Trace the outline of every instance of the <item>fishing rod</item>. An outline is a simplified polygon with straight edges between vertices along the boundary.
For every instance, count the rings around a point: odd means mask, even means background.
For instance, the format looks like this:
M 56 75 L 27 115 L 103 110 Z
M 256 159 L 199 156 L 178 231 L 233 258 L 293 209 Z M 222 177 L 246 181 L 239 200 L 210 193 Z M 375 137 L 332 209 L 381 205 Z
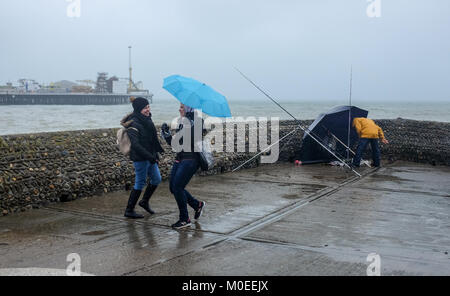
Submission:
M 349 110 L 348 131 L 348 143 L 347 145 L 344 143 L 337 137 L 326 127 L 322 124 L 321 126 L 336 140 L 342 145 L 346 148 L 347 154 L 347 159 L 351 158 L 350 157 L 349 152 L 350 152 L 355 156 L 356 154 L 350 147 L 351 122 L 351 118 L 352 98 L 352 76 L 353 71 L 351 66 L 350 80 L 349 97 Z M 371 166 L 368 162 L 363 160 L 364 164 L 371 168 Z
M 289 112 L 277 102 L 274 99 L 258 86 L 237 68 L 234 69 L 237 71 L 248 81 L 268 98 L 288 114 L 298 123 L 298 127 L 299 127 L 306 133 L 315 141 L 337 159 L 345 166 L 347 167 L 357 175 L 360 177 L 362 176 L 334 153 L 327 147 L 323 144 L 313 135 L 309 129 L 305 129 L 301 124 L 300 121 L 296 118 Z
M 351 116 L 352 98 L 352 67 L 351 65 L 350 86 L 349 104 L 350 108 L 349 109 L 348 133 L 348 139 L 347 154 L 347 159 L 349 159 L 349 152 L 350 148 L 348 146 L 350 146 L 350 132 Z
M 295 117 L 277 102 L 272 98 L 263 90 L 259 87 L 244 74 L 238 69 L 236 68 L 234 69 L 237 71 L 246 79 L 272 101 L 284 111 L 288 114 L 297 122 L 301 125 L 302 124 L 298 122 L 300 121 Z M 320 139 L 321 138 L 312 131 L 308 129 L 310 128 L 305 128 L 308 130 L 308 134 L 310 135 L 314 135 L 316 137 Z M 348 146 L 338 139 L 342 145 L 346 148 L 352 150 Z M 334 134 L 329 131 L 332 136 L 336 138 L 337 138 Z M 347 160 L 349 157 L 350 156 L 347 156 Z
M 282 106 L 277 102 L 263 90 L 258 86 L 244 74 L 238 69 L 236 68 L 234 69 L 237 71 L 247 80 L 255 87 L 267 97 L 284 111 L 288 114 L 301 126 L 301 124 L 299 120 L 295 117 L 288 111 Z M 307 132 L 308 130 L 308 134 L 313 135 L 318 138 L 320 138 L 320 137 L 314 134 L 313 131 L 309 130 L 309 128 L 306 128 Z M 305 131 L 305 127 L 301 129 L 304 131 Z
M 272 144 L 262 151 L 254 156 L 250 159 L 242 164 L 235 168 L 232 172 L 234 172 L 238 170 L 242 167 L 246 165 L 248 163 L 270 149 L 272 147 L 280 142 L 289 136 L 297 131 L 297 130 L 301 128 L 298 125 L 295 129 L 280 139 L 276 142 Z

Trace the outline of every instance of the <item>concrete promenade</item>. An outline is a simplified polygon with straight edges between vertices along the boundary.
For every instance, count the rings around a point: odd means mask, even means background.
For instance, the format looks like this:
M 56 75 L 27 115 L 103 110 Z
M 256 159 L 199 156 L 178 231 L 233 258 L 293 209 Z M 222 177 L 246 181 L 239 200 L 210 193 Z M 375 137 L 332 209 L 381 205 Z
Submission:
M 97 275 L 238 275 L 346 275 L 365 276 L 369 265 L 367 256 L 373 252 L 380 256 L 381 275 L 450 275 L 450 168 L 395 161 L 379 169 L 360 168 L 364 176 L 360 179 L 342 168 L 320 165 L 298 167 L 284 163 L 208 177 L 194 177 L 187 189 L 196 197 L 207 202 L 205 213 L 189 230 L 174 231 L 169 226 L 178 219 L 177 206 L 164 181 L 150 202 L 157 214 L 141 220 L 131 221 L 122 217 L 129 193 L 124 191 L 63 203 L 56 203 L 43 208 L 0 218 L 0 275 L 51 273 L 50 269 L 65 270 L 69 264 L 66 256 L 72 252 L 81 255 L 81 272 Z M 194 213 L 189 209 L 192 220 Z

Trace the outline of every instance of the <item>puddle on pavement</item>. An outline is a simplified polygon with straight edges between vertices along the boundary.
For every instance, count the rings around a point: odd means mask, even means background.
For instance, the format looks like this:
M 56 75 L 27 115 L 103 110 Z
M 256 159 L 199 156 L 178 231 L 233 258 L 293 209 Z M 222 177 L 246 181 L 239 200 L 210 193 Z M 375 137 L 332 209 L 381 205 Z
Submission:
M 286 194 L 282 196 L 283 198 L 288 199 L 298 199 L 302 197 L 296 194 Z

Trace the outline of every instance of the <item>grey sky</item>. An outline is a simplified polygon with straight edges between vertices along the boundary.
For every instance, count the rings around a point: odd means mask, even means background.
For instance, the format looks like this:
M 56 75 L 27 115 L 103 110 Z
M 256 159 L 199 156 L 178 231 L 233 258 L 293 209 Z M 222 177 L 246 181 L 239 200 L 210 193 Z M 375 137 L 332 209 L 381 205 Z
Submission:
M 348 97 L 350 64 L 354 68 L 353 99 L 366 101 L 435 100 L 450 101 L 450 0 L 381 0 L 381 18 L 369 18 L 365 12 L 369 3 L 365 0 L 284 0 L 166 0 L 162 1 L 124 0 L 81 0 L 81 18 L 70 18 L 65 14 L 69 3 L 64 0 L 1 0 L 0 5 L 0 84 L 24 78 L 33 78 L 46 83 L 59 80 L 95 79 L 100 70 L 121 77 L 128 77 L 128 45 L 133 45 L 133 64 L 135 80 L 142 80 L 145 87 L 154 93 L 156 98 L 171 98 L 161 88 L 163 78 L 172 74 L 189 76 L 205 82 L 231 99 L 265 99 L 233 69 L 235 65 L 275 97 L 284 100 L 341 100 L 346 103 Z

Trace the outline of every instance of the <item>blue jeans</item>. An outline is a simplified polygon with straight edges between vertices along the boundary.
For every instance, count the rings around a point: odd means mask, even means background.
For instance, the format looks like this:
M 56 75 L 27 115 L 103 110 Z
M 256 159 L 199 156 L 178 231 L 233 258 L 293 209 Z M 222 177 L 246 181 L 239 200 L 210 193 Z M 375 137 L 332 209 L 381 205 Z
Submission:
M 170 182 L 170 191 L 174 196 L 176 200 L 179 210 L 179 219 L 182 221 L 189 221 L 189 216 L 187 208 L 188 203 L 193 209 L 197 210 L 201 203 L 193 197 L 185 188 L 193 176 L 197 171 L 199 167 L 198 160 L 194 159 L 183 159 L 185 160 L 175 162 L 172 168 Z
M 135 181 L 134 190 L 142 190 L 146 186 L 147 176 L 150 178 L 150 184 L 156 186 L 160 184 L 162 180 L 159 169 L 157 163 L 151 165 L 150 161 L 141 161 L 137 162 L 133 162 L 135 170 Z
M 353 159 L 353 165 L 359 167 L 361 161 L 362 155 L 364 152 L 368 144 L 370 143 L 372 151 L 372 158 L 374 163 L 373 163 L 375 167 L 379 167 L 380 165 L 380 151 L 379 146 L 378 139 L 374 138 L 375 139 L 365 138 L 360 138 L 356 153 L 356 154 Z

